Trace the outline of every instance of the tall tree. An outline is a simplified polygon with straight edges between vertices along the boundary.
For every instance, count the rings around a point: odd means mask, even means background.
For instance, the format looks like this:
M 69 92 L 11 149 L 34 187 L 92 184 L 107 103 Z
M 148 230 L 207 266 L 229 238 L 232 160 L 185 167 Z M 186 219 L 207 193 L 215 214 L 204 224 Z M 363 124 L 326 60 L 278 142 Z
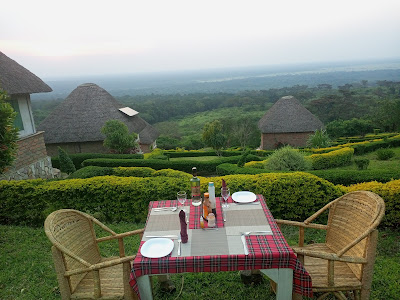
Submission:
M 11 105 L 7 102 L 8 96 L 6 92 L 0 89 L 0 174 L 7 171 L 7 167 L 11 166 L 12 162 L 14 161 L 17 149 L 18 129 L 14 127 L 13 123 L 16 115 Z
M 206 123 L 203 128 L 202 137 L 202 139 L 206 145 L 211 147 L 216 151 L 219 156 L 220 154 L 220 150 L 225 146 L 227 138 L 223 131 L 221 122 L 217 120 L 214 121 L 210 123 Z
M 130 134 L 127 125 L 122 122 L 118 120 L 108 120 L 102 128 L 101 131 L 106 137 L 103 143 L 103 145 L 113 151 L 119 153 L 123 153 L 137 146 L 136 140 L 138 135 L 135 133 Z

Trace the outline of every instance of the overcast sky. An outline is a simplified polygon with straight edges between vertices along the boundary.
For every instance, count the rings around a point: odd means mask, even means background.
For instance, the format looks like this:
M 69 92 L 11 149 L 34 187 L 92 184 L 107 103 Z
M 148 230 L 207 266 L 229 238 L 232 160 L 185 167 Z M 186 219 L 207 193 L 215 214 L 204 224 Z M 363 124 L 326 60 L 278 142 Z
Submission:
M 47 78 L 55 76 L 75 76 L 93 74 L 112 74 L 245 66 L 258 66 L 262 65 L 392 58 L 400 58 L 400 0 L 279 0 L 245 1 L 226 0 L 159 0 L 111 0 L 3 0 L 1 6 L 0 29 L 0 51 L 18 62 L 40 77 Z

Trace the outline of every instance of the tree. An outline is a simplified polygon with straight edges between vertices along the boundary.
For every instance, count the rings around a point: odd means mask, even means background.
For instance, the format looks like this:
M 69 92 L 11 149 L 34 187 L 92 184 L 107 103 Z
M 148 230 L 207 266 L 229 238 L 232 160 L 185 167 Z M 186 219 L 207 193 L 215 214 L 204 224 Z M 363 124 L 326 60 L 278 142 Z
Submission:
M 220 151 L 221 149 L 226 143 L 227 138 L 225 134 L 223 133 L 221 121 L 216 120 L 210 123 L 206 123 L 203 128 L 202 139 L 206 145 L 212 147 L 217 153 L 217 155 L 220 155 Z
M 133 148 L 137 147 L 136 138 L 137 140 L 137 134 L 135 133 L 130 134 L 127 125 L 122 122 L 118 120 L 108 120 L 102 128 L 101 131 L 106 137 L 103 143 L 104 146 L 109 149 L 118 153 L 123 153 Z
M 75 172 L 76 170 L 75 166 L 73 162 L 69 156 L 62 148 L 58 147 L 58 153 L 60 165 L 60 171 L 64 173 L 70 174 Z
M 323 130 L 317 130 L 313 133 L 315 134 L 310 135 L 307 141 L 307 146 L 311 148 L 325 148 L 330 146 L 331 142 L 327 132 L 326 131 L 326 130 L 321 129 Z
M 7 167 L 11 166 L 11 165 L 15 158 L 17 149 L 18 129 L 14 127 L 13 123 L 16 116 L 16 112 L 15 112 L 10 104 L 5 101 L 8 100 L 8 96 L 6 92 L 0 89 L 0 173 L 7 171 Z

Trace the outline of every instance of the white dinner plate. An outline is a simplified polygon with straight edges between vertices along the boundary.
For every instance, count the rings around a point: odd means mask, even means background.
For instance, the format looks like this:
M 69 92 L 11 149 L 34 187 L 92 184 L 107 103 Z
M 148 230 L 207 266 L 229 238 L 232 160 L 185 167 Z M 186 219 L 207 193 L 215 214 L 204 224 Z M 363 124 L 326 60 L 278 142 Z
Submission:
M 166 256 L 171 253 L 174 247 L 174 243 L 171 239 L 165 238 L 154 238 L 145 242 L 142 246 L 140 251 L 143 256 L 149 258 L 158 258 Z
M 240 191 L 232 194 L 232 198 L 235 202 L 242 203 L 248 203 L 253 202 L 256 200 L 256 196 L 254 193 L 247 191 Z

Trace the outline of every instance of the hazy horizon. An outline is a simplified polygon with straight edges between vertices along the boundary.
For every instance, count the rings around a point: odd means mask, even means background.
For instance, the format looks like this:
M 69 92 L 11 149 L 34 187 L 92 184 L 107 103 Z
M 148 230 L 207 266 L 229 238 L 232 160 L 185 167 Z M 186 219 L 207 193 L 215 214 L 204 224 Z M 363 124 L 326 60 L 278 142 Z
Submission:
M 2 17 L 0 21 L 0 43 L 2 52 L 42 78 L 73 76 L 134 74 L 173 71 L 183 71 L 316 63 L 396 59 L 400 57 L 400 20 L 398 16 L 400 1 L 394 0 L 368 1 L 354 0 L 323 1 L 309 0 L 300 1 L 286 0 L 275 2 L 256 0 L 249 1 L 205 0 L 200 2 L 177 0 L 164 1 L 156 0 L 143 1 L 123 0 L 113 2 L 88 0 L 84 1 L 16 0 L 6 0 L 2 7 Z

